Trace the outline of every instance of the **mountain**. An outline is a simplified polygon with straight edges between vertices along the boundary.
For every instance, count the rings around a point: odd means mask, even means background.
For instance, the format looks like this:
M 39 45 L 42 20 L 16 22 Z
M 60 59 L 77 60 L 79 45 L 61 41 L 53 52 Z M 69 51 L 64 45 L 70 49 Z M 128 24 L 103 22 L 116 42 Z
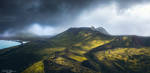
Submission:
M 26 44 L 0 50 L 0 71 L 3 70 L 8 69 L 16 71 L 16 73 L 111 73 L 150 73 L 150 39 L 149 37 L 129 36 L 116 36 L 108 35 L 107 31 L 103 28 L 96 28 L 83 27 L 79 28 L 71 28 L 55 36 L 50 38 L 33 40 Z
M 109 34 L 103 27 L 100 27 L 96 28 L 92 26 L 91 29 L 95 31 L 100 31 L 98 32 L 102 33 L 106 35 L 110 35 Z

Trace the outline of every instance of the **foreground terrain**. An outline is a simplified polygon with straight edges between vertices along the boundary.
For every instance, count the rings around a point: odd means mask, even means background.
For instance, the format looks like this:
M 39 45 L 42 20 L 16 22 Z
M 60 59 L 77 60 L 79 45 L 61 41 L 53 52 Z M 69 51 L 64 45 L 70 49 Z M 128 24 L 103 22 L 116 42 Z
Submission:
M 86 28 L 71 28 L 55 36 L 50 38 L 34 40 L 27 43 L 26 44 L 0 50 L 0 70 L 6 69 L 10 69 L 16 71 L 16 73 L 111 73 L 150 73 L 150 39 L 149 37 L 129 36 L 112 36 L 107 33 L 106 33 L 105 29 L 101 28 L 98 29 L 85 27 Z

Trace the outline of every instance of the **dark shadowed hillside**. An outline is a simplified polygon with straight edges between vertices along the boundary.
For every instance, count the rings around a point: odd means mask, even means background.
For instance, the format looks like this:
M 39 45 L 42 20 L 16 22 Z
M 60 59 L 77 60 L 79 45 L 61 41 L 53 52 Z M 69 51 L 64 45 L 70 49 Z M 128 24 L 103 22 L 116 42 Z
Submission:
M 34 40 L 30 42 L 23 45 L 18 46 L 0 50 L 0 70 L 6 69 L 10 69 L 14 70 L 18 73 L 111 73 L 150 73 L 150 39 L 149 37 L 127 36 L 110 36 L 104 28 L 99 28 L 95 29 L 86 27 L 81 27 L 83 28 L 71 28 L 51 38 L 40 39 Z

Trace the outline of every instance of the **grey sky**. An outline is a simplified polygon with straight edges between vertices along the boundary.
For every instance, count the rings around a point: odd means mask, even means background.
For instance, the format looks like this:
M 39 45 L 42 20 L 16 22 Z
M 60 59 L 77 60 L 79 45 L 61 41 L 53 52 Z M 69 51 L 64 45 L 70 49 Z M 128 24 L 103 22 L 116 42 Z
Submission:
M 29 32 L 40 35 L 52 35 L 63 31 L 70 27 L 74 27 L 74 26 L 78 27 L 83 26 L 81 27 L 91 26 L 93 26 L 92 25 L 97 27 L 101 26 L 105 28 L 110 33 L 116 35 L 133 35 L 150 36 L 149 32 L 148 32 L 150 28 L 150 20 L 149 22 L 150 16 L 150 3 L 149 5 L 150 0 L 60 0 L 12 0 L 14 1 L 6 0 L 1 0 L 0 3 L 0 34 L 4 33 L 5 35 L 9 35 L 10 33 L 25 32 Z
M 150 4 L 138 4 L 133 6 L 126 9 L 120 10 L 117 9 L 117 5 L 115 4 L 110 4 L 110 5 L 102 7 L 98 7 L 96 8 L 91 11 L 86 11 L 82 13 L 75 23 L 73 23 L 77 26 L 92 26 L 92 25 L 97 27 L 101 26 L 107 29 L 108 32 L 115 35 L 133 35 L 146 36 L 150 36 L 150 31 L 149 33 L 150 27 Z M 75 24 L 79 24 L 80 25 L 77 25 Z

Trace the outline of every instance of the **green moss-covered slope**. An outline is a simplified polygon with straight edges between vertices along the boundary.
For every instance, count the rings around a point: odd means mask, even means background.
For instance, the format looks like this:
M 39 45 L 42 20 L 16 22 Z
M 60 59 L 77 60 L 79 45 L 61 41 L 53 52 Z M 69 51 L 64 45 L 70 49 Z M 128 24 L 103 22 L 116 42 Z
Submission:
M 150 73 L 150 51 L 149 38 L 134 36 L 112 36 L 104 34 L 99 31 L 94 30 L 90 28 L 71 28 L 51 38 L 42 39 L 38 39 L 30 42 L 26 44 L 10 48 L 8 48 L 4 50 L 0 50 L 0 70 L 6 69 L 10 69 L 14 70 L 18 73 L 111 73 Z

